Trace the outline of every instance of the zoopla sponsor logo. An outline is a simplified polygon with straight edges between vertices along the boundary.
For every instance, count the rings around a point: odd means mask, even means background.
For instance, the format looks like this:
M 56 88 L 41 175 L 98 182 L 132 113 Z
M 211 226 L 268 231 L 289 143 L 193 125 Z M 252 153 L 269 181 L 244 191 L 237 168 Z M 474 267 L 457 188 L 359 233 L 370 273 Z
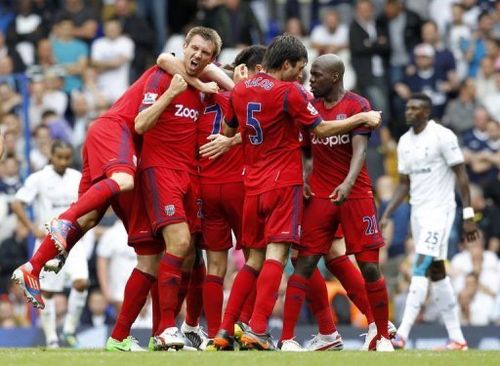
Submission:
M 348 134 L 346 134 L 338 136 L 332 136 L 324 138 L 319 138 L 313 134 L 312 139 L 312 144 L 318 145 L 325 145 L 331 147 L 335 146 L 336 145 L 349 144 L 350 142 L 350 137 Z

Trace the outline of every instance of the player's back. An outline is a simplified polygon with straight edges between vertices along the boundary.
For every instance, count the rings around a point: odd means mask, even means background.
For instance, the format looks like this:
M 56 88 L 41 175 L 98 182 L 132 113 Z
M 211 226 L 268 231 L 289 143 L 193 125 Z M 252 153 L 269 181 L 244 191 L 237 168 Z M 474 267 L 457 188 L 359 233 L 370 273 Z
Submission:
M 299 137 L 300 125 L 313 126 L 320 121 L 316 110 L 309 104 L 306 95 L 300 87 L 294 83 L 278 80 L 265 73 L 259 73 L 254 77 L 235 86 L 232 95 L 232 103 L 235 114 L 240 126 L 244 151 L 245 169 L 245 186 L 248 194 L 256 194 L 279 187 L 302 184 L 302 167 Z
M 124 124 L 129 128 L 132 133 L 135 133 L 134 122 L 142 102 L 144 94 L 143 91 L 146 83 L 152 74 L 156 73 L 160 73 L 161 69 L 157 66 L 152 66 L 143 73 L 121 96 L 107 111 L 98 118 L 111 119 Z
M 242 181 L 243 159 L 242 149 L 241 145 L 236 145 L 226 153 L 215 159 L 204 158 L 200 156 L 198 161 L 200 177 L 203 183 L 226 183 Z M 204 109 L 198 120 L 198 148 L 208 142 L 207 137 L 214 134 L 220 134 L 223 120 L 230 121 L 233 117 L 233 112 L 230 103 L 230 92 L 222 92 L 214 95 L 206 95 L 204 101 Z

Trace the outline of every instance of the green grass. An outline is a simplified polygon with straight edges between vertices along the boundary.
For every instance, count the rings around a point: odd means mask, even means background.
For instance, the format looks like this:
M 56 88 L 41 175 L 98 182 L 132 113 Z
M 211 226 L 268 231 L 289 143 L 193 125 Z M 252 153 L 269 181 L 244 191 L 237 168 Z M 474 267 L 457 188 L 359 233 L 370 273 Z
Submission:
M 421 351 L 412 351 L 396 352 L 392 354 L 376 353 L 372 352 L 368 353 L 348 351 L 336 352 L 298 353 L 262 352 L 182 352 L 108 353 L 103 351 L 89 350 L 46 350 L 42 348 L 4 349 L 0 348 L 0 366 L 61 366 L 65 365 L 74 366 L 144 366 L 155 365 L 168 366 L 172 365 L 191 366 L 293 366 L 301 365 L 308 366 L 318 365 L 323 366 L 400 366 L 409 365 L 422 366 L 433 365 L 454 366 L 466 365 L 479 366 L 500 365 L 500 351 L 494 351 L 441 352 Z

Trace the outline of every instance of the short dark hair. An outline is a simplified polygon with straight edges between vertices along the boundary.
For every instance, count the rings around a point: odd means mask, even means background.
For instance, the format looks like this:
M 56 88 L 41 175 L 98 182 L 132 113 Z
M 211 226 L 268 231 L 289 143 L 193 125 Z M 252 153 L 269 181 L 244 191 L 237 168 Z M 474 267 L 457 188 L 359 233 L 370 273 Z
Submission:
M 234 67 L 241 64 L 245 64 L 249 70 L 255 70 L 256 65 L 262 64 L 266 50 L 266 47 L 261 45 L 253 45 L 245 48 L 237 55 L 233 63 Z
M 66 149 L 70 149 L 73 153 L 73 146 L 69 143 L 63 140 L 56 140 L 52 143 L 51 150 L 51 154 L 54 154 L 57 149 L 59 148 Z
M 421 101 L 425 103 L 427 108 L 430 110 L 432 109 L 432 101 L 430 98 L 430 97 L 423 93 L 413 93 L 409 99 L 410 100 L 417 100 Z
M 267 48 L 263 61 L 264 68 L 268 70 L 279 70 L 287 59 L 294 67 L 298 61 L 303 60 L 307 62 L 308 58 L 307 51 L 303 43 L 298 38 L 288 34 L 284 34 L 274 38 L 270 45 Z
M 57 16 L 54 23 L 57 24 L 61 24 L 59 23 L 67 21 L 73 23 L 71 24 L 75 24 L 75 23 L 74 19 L 70 16 L 66 14 L 59 14 L 61 15 Z

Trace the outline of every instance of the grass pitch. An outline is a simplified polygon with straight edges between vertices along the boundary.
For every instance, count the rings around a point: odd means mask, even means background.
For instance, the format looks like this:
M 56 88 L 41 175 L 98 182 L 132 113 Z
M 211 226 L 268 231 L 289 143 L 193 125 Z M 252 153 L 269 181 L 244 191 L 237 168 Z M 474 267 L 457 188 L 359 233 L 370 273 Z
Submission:
M 408 365 L 423 366 L 431 365 L 442 366 L 457 366 L 466 365 L 479 366 L 500 365 L 500 351 L 481 351 L 473 350 L 464 352 L 401 351 L 390 354 L 385 353 L 345 351 L 339 352 L 294 353 L 268 352 L 176 352 L 112 353 L 95 350 L 46 350 L 42 348 L 0 348 L 0 366 L 101 366 L 148 366 L 152 365 L 171 366 L 274 366 L 337 366 L 404 366 Z

